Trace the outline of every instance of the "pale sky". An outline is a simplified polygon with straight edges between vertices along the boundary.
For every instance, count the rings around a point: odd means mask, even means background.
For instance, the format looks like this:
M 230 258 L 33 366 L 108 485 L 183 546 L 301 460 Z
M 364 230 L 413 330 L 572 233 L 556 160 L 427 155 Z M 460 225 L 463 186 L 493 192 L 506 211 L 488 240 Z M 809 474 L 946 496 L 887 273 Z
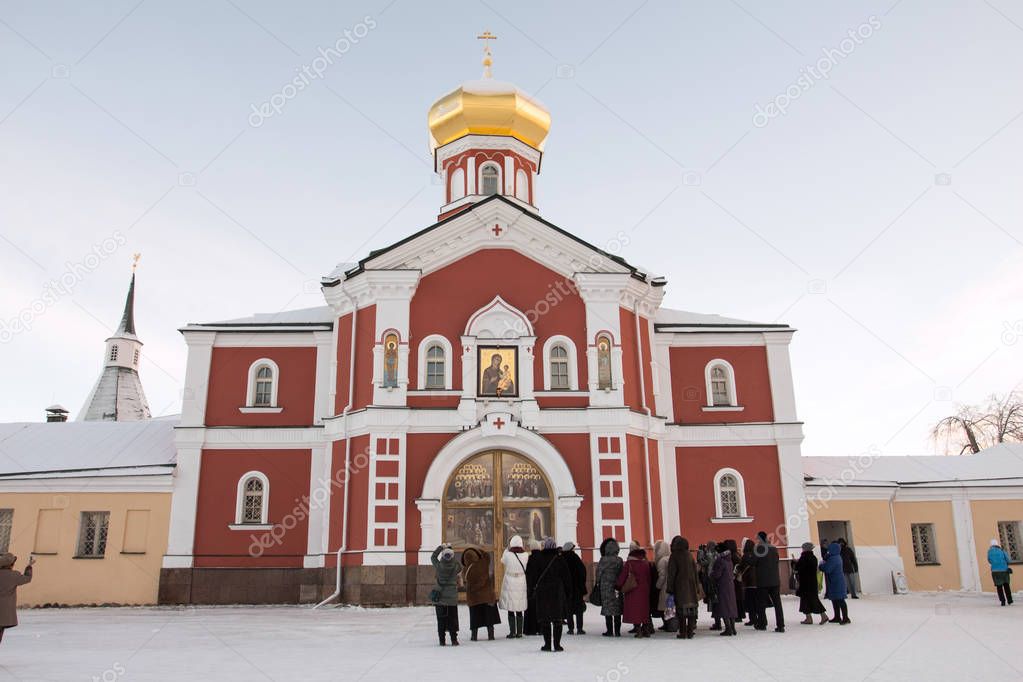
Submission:
M 137 330 L 145 344 L 140 373 L 155 416 L 179 412 L 186 348 L 177 329 L 184 324 L 323 304 L 317 281 L 339 262 L 352 261 L 434 222 L 443 194 L 431 172 L 425 115 L 433 100 L 480 73 L 480 31 L 496 33 L 494 76 L 531 92 L 553 112 L 537 196 L 543 217 L 599 246 L 627 234 L 623 257 L 668 279 L 665 306 L 761 321 L 785 321 L 799 330 L 791 346 L 798 405 L 809 455 L 934 453 L 929 427 L 955 405 L 1010 390 L 1023 379 L 1023 226 L 1020 219 L 1023 135 L 1023 6 L 1013 1 L 729 2 L 294 2 L 129 0 L 101 4 L 0 1 L 0 372 L 0 421 L 42 421 L 44 407 L 59 401 L 76 415 L 102 366 L 103 340 L 118 323 L 134 252 L 142 252 L 137 289 Z M 347 33 L 354 38 L 346 52 L 256 128 L 250 115 Z M 785 114 L 753 116 L 790 90 Z M 51 296 L 47 283 L 65 276 L 71 291 Z

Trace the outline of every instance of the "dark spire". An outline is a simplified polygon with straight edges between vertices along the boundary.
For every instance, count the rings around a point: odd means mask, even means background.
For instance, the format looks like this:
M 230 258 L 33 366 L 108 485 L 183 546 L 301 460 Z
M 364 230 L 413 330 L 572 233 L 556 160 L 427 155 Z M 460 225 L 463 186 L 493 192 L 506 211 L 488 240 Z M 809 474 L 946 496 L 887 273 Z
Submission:
M 122 318 L 116 333 L 118 335 L 128 334 L 135 335 L 134 308 L 135 275 L 133 271 Z

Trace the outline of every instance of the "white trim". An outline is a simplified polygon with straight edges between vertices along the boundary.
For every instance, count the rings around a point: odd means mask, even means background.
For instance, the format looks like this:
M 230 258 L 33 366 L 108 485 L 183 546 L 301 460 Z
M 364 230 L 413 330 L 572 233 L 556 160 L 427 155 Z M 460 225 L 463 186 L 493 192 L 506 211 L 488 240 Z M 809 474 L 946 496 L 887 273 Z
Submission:
M 246 407 L 258 408 L 277 407 L 278 405 L 277 398 L 280 379 L 280 373 L 278 365 L 271 358 L 259 358 L 250 365 L 248 372 L 248 381 L 246 395 Z M 256 373 L 262 366 L 266 366 L 270 368 L 271 372 L 271 399 L 270 406 L 255 406 L 256 379 Z
M 710 360 L 705 367 L 706 396 L 706 403 L 705 408 L 737 407 L 739 404 L 737 398 L 736 379 L 734 369 L 728 361 L 720 358 Z M 715 405 L 713 400 L 712 379 L 712 370 L 719 366 L 725 370 L 726 375 L 729 403 L 727 406 Z
M 268 521 L 269 496 L 270 488 L 269 481 L 266 475 L 259 471 L 252 470 L 240 476 L 237 486 L 235 525 L 257 528 L 267 525 Z M 246 524 L 243 522 L 244 516 L 244 490 L 245 484 L 252 478 L 257 478 L 262 482 L 263 486 L 260 524 Z
M 463 198 L 466 196 L 465 170 L 459 166 L 454 169 L 450 175 L 450 180 L 448 181 L 450 202 L 453 202 Z
M 719 470 L 714 475 L 715 519 L 727 519 L 734 522 L 739 522 L 743 519 L 750 518 L 747 513 L 745 493 L 745 484 L 741 473 L 734 469 L 725 467 Z M 721 500 L 721 479 L 726 475 L 731 475 L 735 477 L 737 482 L 737 494 L 739 510 L 738 517 L 731 517 L 723 515 Z
M 452 390 L 452 367 L 453 363 L 452 346 L 448 338 L 439 334 L 429 334 L 419 343 L 417 355 L 418 359 L 416 388 L 420 391 Z M 426 354 L 429 348 L 435 344 L 439 345 L 444 353 L 444 386 L 427 388 L 427 361 Z
M 733 406 L 701 406 L 701 410 L 705 412 L 740 412 L 744 410 L 744 406 L 731 405 Z
M 577 391 L 579 387 L 578 380 L 578 359 L 575 345 L 571 338 L 563 335 L 553 335 L 545 341 L 542 352 L 543 364 L 543 391 L 551 391 L 555 395 L 563 392 L 561 390 L 551 389 L 551 351 L 556 344 L 565 347 L 568 357 L 568 376 L 569 384 L 568 391 Z
M 274 413 L 279 413 L 283 411 L 283 407 L 239 407 L 238 409 L 240 413 L 247 414 Z
M 754 521 L 754 517 L 714 517 L 710 518 L 710 522 L 716 524 L 741 523 L 750 523 Z
M 270 524 L 229 524 L 228 527 L 230 530 L 237 531 L 264 530 L 271 530 L 274 526 Z

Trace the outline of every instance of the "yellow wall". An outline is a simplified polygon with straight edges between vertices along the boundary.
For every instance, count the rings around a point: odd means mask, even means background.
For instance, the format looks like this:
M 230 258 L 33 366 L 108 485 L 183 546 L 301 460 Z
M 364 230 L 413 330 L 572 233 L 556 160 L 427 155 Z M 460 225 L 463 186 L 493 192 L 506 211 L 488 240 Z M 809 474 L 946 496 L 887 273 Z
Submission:
M 809 504 L 811 541 L 819 546 L 818 528 L 816 524 L 820 521 L 848 521 L 853 535 L 851 539 L 852 544 L 859 547 L 880 546 L 891 546 L 895 544 L 893 539 L 888 500 L 835 500 L 825 502 L 821 501 L 819 505 Z
M 951 501 L 934 501 L 904 502 L 896 501 L 894 506 L 898 538 L 899 552 L 903 560 L 910 591 L 960 590 L 962 586 L 960 575 Z M 940 565 L 930 566 L 917 566 L 914 558 L 911 527 L 912 523 L 932 523 L 934 528 L 937 558 Z
M 33 606 L 45 604 L 77 605 L 86 604 L 154 604 L 157 599 L 162 557 L 166 550 L 169 525 L 170 493 L 160 492 L 139 493 L 59 492 L 33 493 L 0 493 L 0 508 L 14 509 L 10 551 L 20 557 L 15 569 L 22 570 L 30 554 L 38 549 L 56 554 L 37 554 L 33 582 L 18 589 L 18 606 Z M 110 513 L 105 556 L 101 559 L 75 559 L 81 511 L 105 511 Z M 126 539 L 129 552 L 124 552 Z
M 970 502 L 974 528 L 974 533 L 981 584 L 984 591 L 994 592 L 995 590 L 987 560 L 987 553 L 991 539 L 999 538 L 997 523 L 1001 521 L 1023 521 L 1023 500 L 975 500 Z M 1019 579 L 1014 574 L 1012 578 Z

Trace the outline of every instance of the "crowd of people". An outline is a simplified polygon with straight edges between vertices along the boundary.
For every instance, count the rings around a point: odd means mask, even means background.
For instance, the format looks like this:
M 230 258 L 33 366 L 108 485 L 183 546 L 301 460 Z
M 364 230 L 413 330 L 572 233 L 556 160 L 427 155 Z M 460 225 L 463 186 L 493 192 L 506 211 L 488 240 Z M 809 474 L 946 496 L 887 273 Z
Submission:
M 504 572 L 498 600 L 488 554 L 472 546 L 463 550 L 460 565 L 451 544 L 438 545 L 431 556 L 437 578 L 429 600 L 435 605 L 439 645 L 459 645 L 458 588 L 464 585 L 473 642 L 484 628 L 489 641 L 495 639 L 495 626 L 501 622 L 500 610 L 506 611 L 509 640 L 539 634 L 543 639 L 542 651 L 563 652 L 563 633 L 584 635 L 583 614 L 588 605 L 598 609 L 605 622 L 604 637 L 621 637 L 623 622 L 633 627 L 627 634 L 646 639 L 659 631 L 675 634 L 678 639 L 693 639 L 702 604 L 713 621 L 708 629 L 722 636 L 737 636 L 737 623 L 761 631 L 769 629 L 768 609 L 773 610 L 774 632 L 785 632 L 779 553 L 763 531 L 754 539 L 744 539 L 741 554 L 736 540 L 710 541 L 693 549 L 687 539 L 677 535 L 670 543 L 656 541 L 651 558 L 640 544 L 632 542 L 623 561 L 619 543 L 611 537 L 601 542 L 592 585 L 587 585 L 587 570 L 572 542 L 559 547 L 551 537 L 526 549 L 521 536 L 513 536 L 500 561 Z M 801 556 L 794 562 L 791 579 L 805 624 L 814 624 L 813 615 L 820 615 L 820 623 L 850 624 L 846 599 L 856 557 L 842 539 L 829 544 L 818 559 L 813 543 L 803 543 Z M 830 619 L 820 597 L 821 589 L 834 608 Z

